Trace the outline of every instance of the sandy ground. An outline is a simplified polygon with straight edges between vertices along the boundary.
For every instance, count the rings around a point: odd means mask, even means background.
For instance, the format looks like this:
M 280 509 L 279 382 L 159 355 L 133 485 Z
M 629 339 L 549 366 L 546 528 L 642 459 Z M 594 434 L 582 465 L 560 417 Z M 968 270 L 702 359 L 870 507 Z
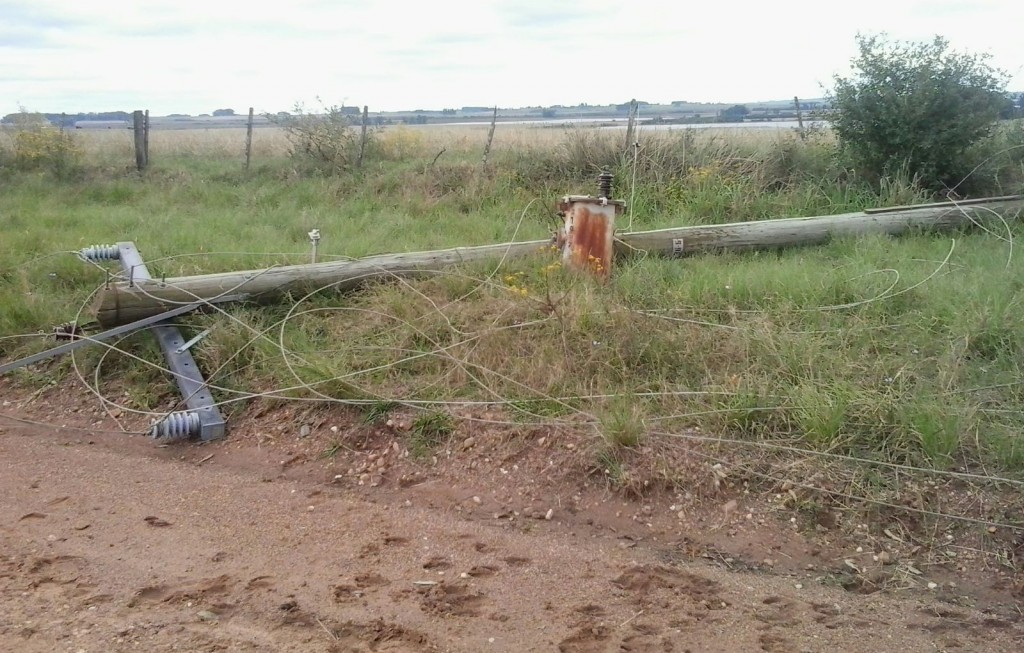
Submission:
M 433 473 L 376 461 L 403 458 L 398 440 L 374 440 L 369 448 L 329 462 L 311 454 L 324 444 L 235 436 L 217 444 L 159 447 L 147 438 L 20 425 L 0 419 L 0 650 L 13 652 L 206 651 L 564 651 L 730 651 L 802 652 L 849 651 L 1024 651 L 1024 621 L 1012 588 L 979 596 L 920 585 L 866 594 L 847 591 L 813 570 L 821 553 L 799 535 L 771 523 L 743 529 L 745 506 L 735 511 L 741 527 L 724 529 L 711 518 L 682 519 L 675 510 L 634 502 L 584 483 L 571 487 L 541 466 L 545 456 L 496 459 L 497 453 L 469 441 L 462 468 L 435 464 Z M 728 533 L 736 554 L 723 563 L 697 544 Z M 740 563 L 773 556 L 786 564 L 762 566 Z

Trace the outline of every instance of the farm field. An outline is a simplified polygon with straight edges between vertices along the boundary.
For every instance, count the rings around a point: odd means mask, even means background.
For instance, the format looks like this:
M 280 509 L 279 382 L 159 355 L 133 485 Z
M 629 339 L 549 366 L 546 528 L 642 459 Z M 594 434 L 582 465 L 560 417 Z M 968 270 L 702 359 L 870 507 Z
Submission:
M 378 283 L 342 297 L 328 289 L 269 305 L 231 305 L 176 320 L 189 335 L 210 330 L 192 349 L 229 421 L 229 438 L 215 443 L 158 445 L 140 434 L 180 401 L 154 340 L 145 332 L 0 377 L 1 548 L 0 647 L 15 650 L 169 650 L 185 641 L 195 650 L 563 650 L 1013 650 L 1023 644 L 1024 414 L 1024 271 L 1016 245 L 1022 223 L 1012 216 L 965 232 L 840 240 L 816 248 L 617 261 L 607 284 L 564 270 L 551 253 L 460 266 L 412 280 Z M 630 204 L 618 226 L 622 231 L 847 212 L 935 201 L 909 179 L 891 178 L 871 187 L 838 162 L 829 132 L 757 129 L 642 131 L 635 149 L 616 131 L 498 126 L 487 165 L 482 162 L 487 127 L 388 128 L 372 134 L 362 169 L 353 168 L 349 140 L 325 159 L 330 134 L 303 151 L 284 129 L 257 130 L 249 171 L 243 170 L 245 130 L 152 132 L 149 170 L 135 172 L 130 133 L 108 131 L 19 141 L 16 133 L 0 133 L 0 363 L 44 349 L 54 324 L 89 320 L 88 306 L 108 274 L 74 256 L 83 246 L 133 240 L 157 278 L 309 262 L 309 231 L 320 230 L 319 260 L 547 238 L 561 195 L 594 193 L 598 171 L 614 172 L 614 195 Z M 1010 195 L 1024 189 L 1019 150 L 1008 150 L 965 181 L 961 195 Z M 1020 137 L 1020 125 L 1007 125 L 1006 142 Z

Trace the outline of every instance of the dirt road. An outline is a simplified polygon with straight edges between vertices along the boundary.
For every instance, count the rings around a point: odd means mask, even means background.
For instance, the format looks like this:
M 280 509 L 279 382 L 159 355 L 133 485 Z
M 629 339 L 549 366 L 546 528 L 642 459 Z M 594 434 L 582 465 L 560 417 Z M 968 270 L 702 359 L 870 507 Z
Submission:
M 86 434 L 0 422 L 0 650 L 12 652 L 211 651 L 567 651 L 769 651 L 1024 651 L 1024 628 L 1020 620 L 943 601 L 937 592 L 919 591 L 862 595 L 793 575 L 732 571 L 681 555 L 662 537 L 628 537 L 628 528 L 599 528 L 585 510 L 572 515 L 563 510 L 516 526 L 489 513 L 487 498 L 464 496 L 471 509 L 455 509 L 458 478 L 432 484 L 386 484 L 372 491 L 331 483 L 331 475 L 284 475 L 280 452 L 237 441 L 205 446 L 156 447 L 151 441 L 114 434 Z

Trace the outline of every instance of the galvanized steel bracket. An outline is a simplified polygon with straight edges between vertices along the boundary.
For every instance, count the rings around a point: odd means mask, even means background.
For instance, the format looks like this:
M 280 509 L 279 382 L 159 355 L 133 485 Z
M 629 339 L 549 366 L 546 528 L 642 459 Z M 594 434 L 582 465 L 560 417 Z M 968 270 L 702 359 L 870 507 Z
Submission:
M 163 422 L 154 425 L 151 435 L 155 438 L 177 438 L 198 435 L 202 442 L 222 438 L 226 433 L 226 422 L 216 405 L 204 379 L 179 329 L 166 324 L 161 324 L 152 328 L 169 368 L 173 375 L 190 414 L 171 413 Z M 153 280 L 138 250 L 132 242 L 118 242 L 118 260 L 132 282 Z

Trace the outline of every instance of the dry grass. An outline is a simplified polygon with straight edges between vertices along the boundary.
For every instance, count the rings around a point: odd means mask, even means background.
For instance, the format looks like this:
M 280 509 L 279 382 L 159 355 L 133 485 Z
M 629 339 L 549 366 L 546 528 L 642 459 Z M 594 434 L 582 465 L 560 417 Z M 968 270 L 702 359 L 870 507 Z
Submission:
M 432 157 L 444 148 L 446 155 L 482 155 L 489 127 L 478 125 L 440 125 L 412 126 L 398 125 L 380 128 L 378 137 L 388 159 Z M 493 151 L 522 156 L 532 153 L 549 153 L 564 147 L 567 141 L 599 142 L 610 147 L 621 148 L 625 133 L 620 129 L 605 129 L 583 126 L 499 125 L 495 133 Z M 163 130 L 155 129 L 150 134 L 150 156 L 156 164 L 162 157 L 173 158 L 192 157 L 218 159 L 240 158 L 244 156 L 246 133 L 244 128 L 220 128 L 214 129 Z M 780 138 L 789 135 L 786 130 L 755 128 L 707 128 L 696 130 L 691 142 L 709 145 L 719 154 L 739 148 L 750 153 L 763 153 L 777 147 Z M 114 161 L 131 161 L 134 155 L 132 131 L 126 130 L 85 130 L 71 133 L 86 155 L 86 163 L 108 164 Z M 275 126 L 255 129 L 253 140 L 253 160 L 260 161 L 288 156 L 290 146 L 286 132 Z M 661 152 L 679 142 L 683 129 L 641 129 L 637 133 L 647 157 L 649 152 Z

